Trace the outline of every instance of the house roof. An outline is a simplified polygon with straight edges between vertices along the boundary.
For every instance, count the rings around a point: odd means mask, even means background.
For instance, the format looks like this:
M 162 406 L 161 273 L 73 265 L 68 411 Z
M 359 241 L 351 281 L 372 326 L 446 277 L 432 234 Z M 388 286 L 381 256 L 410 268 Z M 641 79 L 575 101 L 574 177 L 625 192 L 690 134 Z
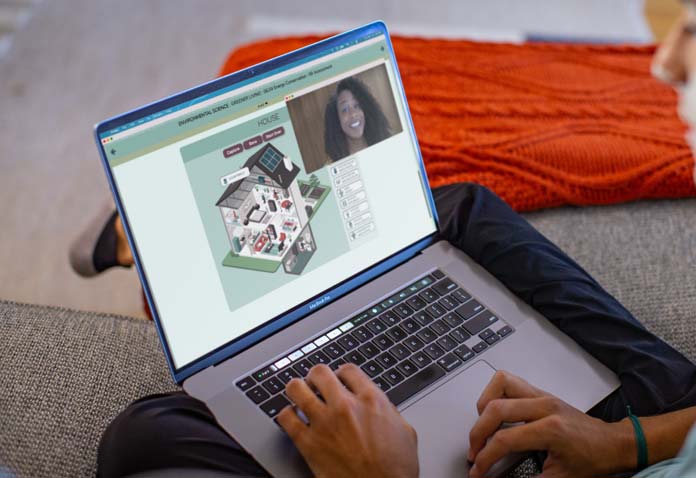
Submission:
M 259 168 L 264 174 L 268 176 L 282 188 L 287 189 L 299 173 L 300 169 L 295 163 L 291 163 L 293 169 L 289 170 L 284 166 L 283 156 L 285 155 L 270 143 L 267 143 L 264 147 L 252 155 L 245 163 L 243 167 L 247 167 L 250 171 L 255 167 Z M 246 178 L 236 181 L 228 186 L 216 203 L 216 206 L 234 207 L 237 202 L 234 198 L 230 201 L 225 201 L 238 190 L 243 183 L 247 182 Z

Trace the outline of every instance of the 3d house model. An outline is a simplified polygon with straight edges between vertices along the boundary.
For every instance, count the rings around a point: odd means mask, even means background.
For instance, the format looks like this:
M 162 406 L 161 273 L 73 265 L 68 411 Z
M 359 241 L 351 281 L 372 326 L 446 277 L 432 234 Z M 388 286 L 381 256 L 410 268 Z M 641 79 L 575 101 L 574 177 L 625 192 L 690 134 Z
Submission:
M 328 187 L 320 187 L 320 192 L 310 190 L 307 182 L 300 187 L 297 178 L 300 168 L 269 142 L 250 157 L 239 171 L 233 174 L 229 185 L 217 202 L 231 245 L 231 251 L 223 261 L 223 265 L 274 273 L 282 264 L 286 273 L 301 274 L 316 250 L 316 246 L 309 220 L 328 193 Z

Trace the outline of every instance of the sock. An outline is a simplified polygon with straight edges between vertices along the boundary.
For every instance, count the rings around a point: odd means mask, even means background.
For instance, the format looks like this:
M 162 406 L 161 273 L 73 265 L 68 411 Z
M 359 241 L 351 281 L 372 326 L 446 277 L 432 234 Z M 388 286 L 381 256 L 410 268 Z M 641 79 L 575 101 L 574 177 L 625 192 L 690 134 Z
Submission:
M 117 258 L 117 237 L 115 229 L 115 221 L 118 215 L 117 211 L 114 211 L 101 233 L 94 248 L 92 260 L 96 271 L 101 272 L 111 267 L 119 265 Z

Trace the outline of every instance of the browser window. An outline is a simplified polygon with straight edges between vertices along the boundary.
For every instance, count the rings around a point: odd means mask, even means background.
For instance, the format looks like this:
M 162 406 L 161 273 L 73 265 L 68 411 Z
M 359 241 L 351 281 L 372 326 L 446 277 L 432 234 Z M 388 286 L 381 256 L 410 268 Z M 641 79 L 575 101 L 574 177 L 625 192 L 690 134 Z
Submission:
M 104 134 L 100 136 L 140 255 L 175 366 L 181 367 L 252 330 L 436 231 L 422 179 L 417 146 L 409 131 L 402 94 L 383 35 L 323 53 L 323 55 L 196 102 Z

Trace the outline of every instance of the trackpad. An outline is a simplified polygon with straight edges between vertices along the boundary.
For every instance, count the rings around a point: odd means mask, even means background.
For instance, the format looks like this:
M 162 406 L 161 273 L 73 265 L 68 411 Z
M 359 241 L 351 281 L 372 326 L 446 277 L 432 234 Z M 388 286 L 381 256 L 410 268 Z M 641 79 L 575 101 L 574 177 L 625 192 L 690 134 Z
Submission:
M 466 458 L 469 446 L 469 432 L 478 417 L 476 404 L 482 392 L 496 372 L 487 362 L 479 361 L 446 383 L 425 396 L 402 412 L 407 421 L 415 428 L 418 434 L 418 448 L 421 476 L 430 477 L 467 477 L 469 466 Z

